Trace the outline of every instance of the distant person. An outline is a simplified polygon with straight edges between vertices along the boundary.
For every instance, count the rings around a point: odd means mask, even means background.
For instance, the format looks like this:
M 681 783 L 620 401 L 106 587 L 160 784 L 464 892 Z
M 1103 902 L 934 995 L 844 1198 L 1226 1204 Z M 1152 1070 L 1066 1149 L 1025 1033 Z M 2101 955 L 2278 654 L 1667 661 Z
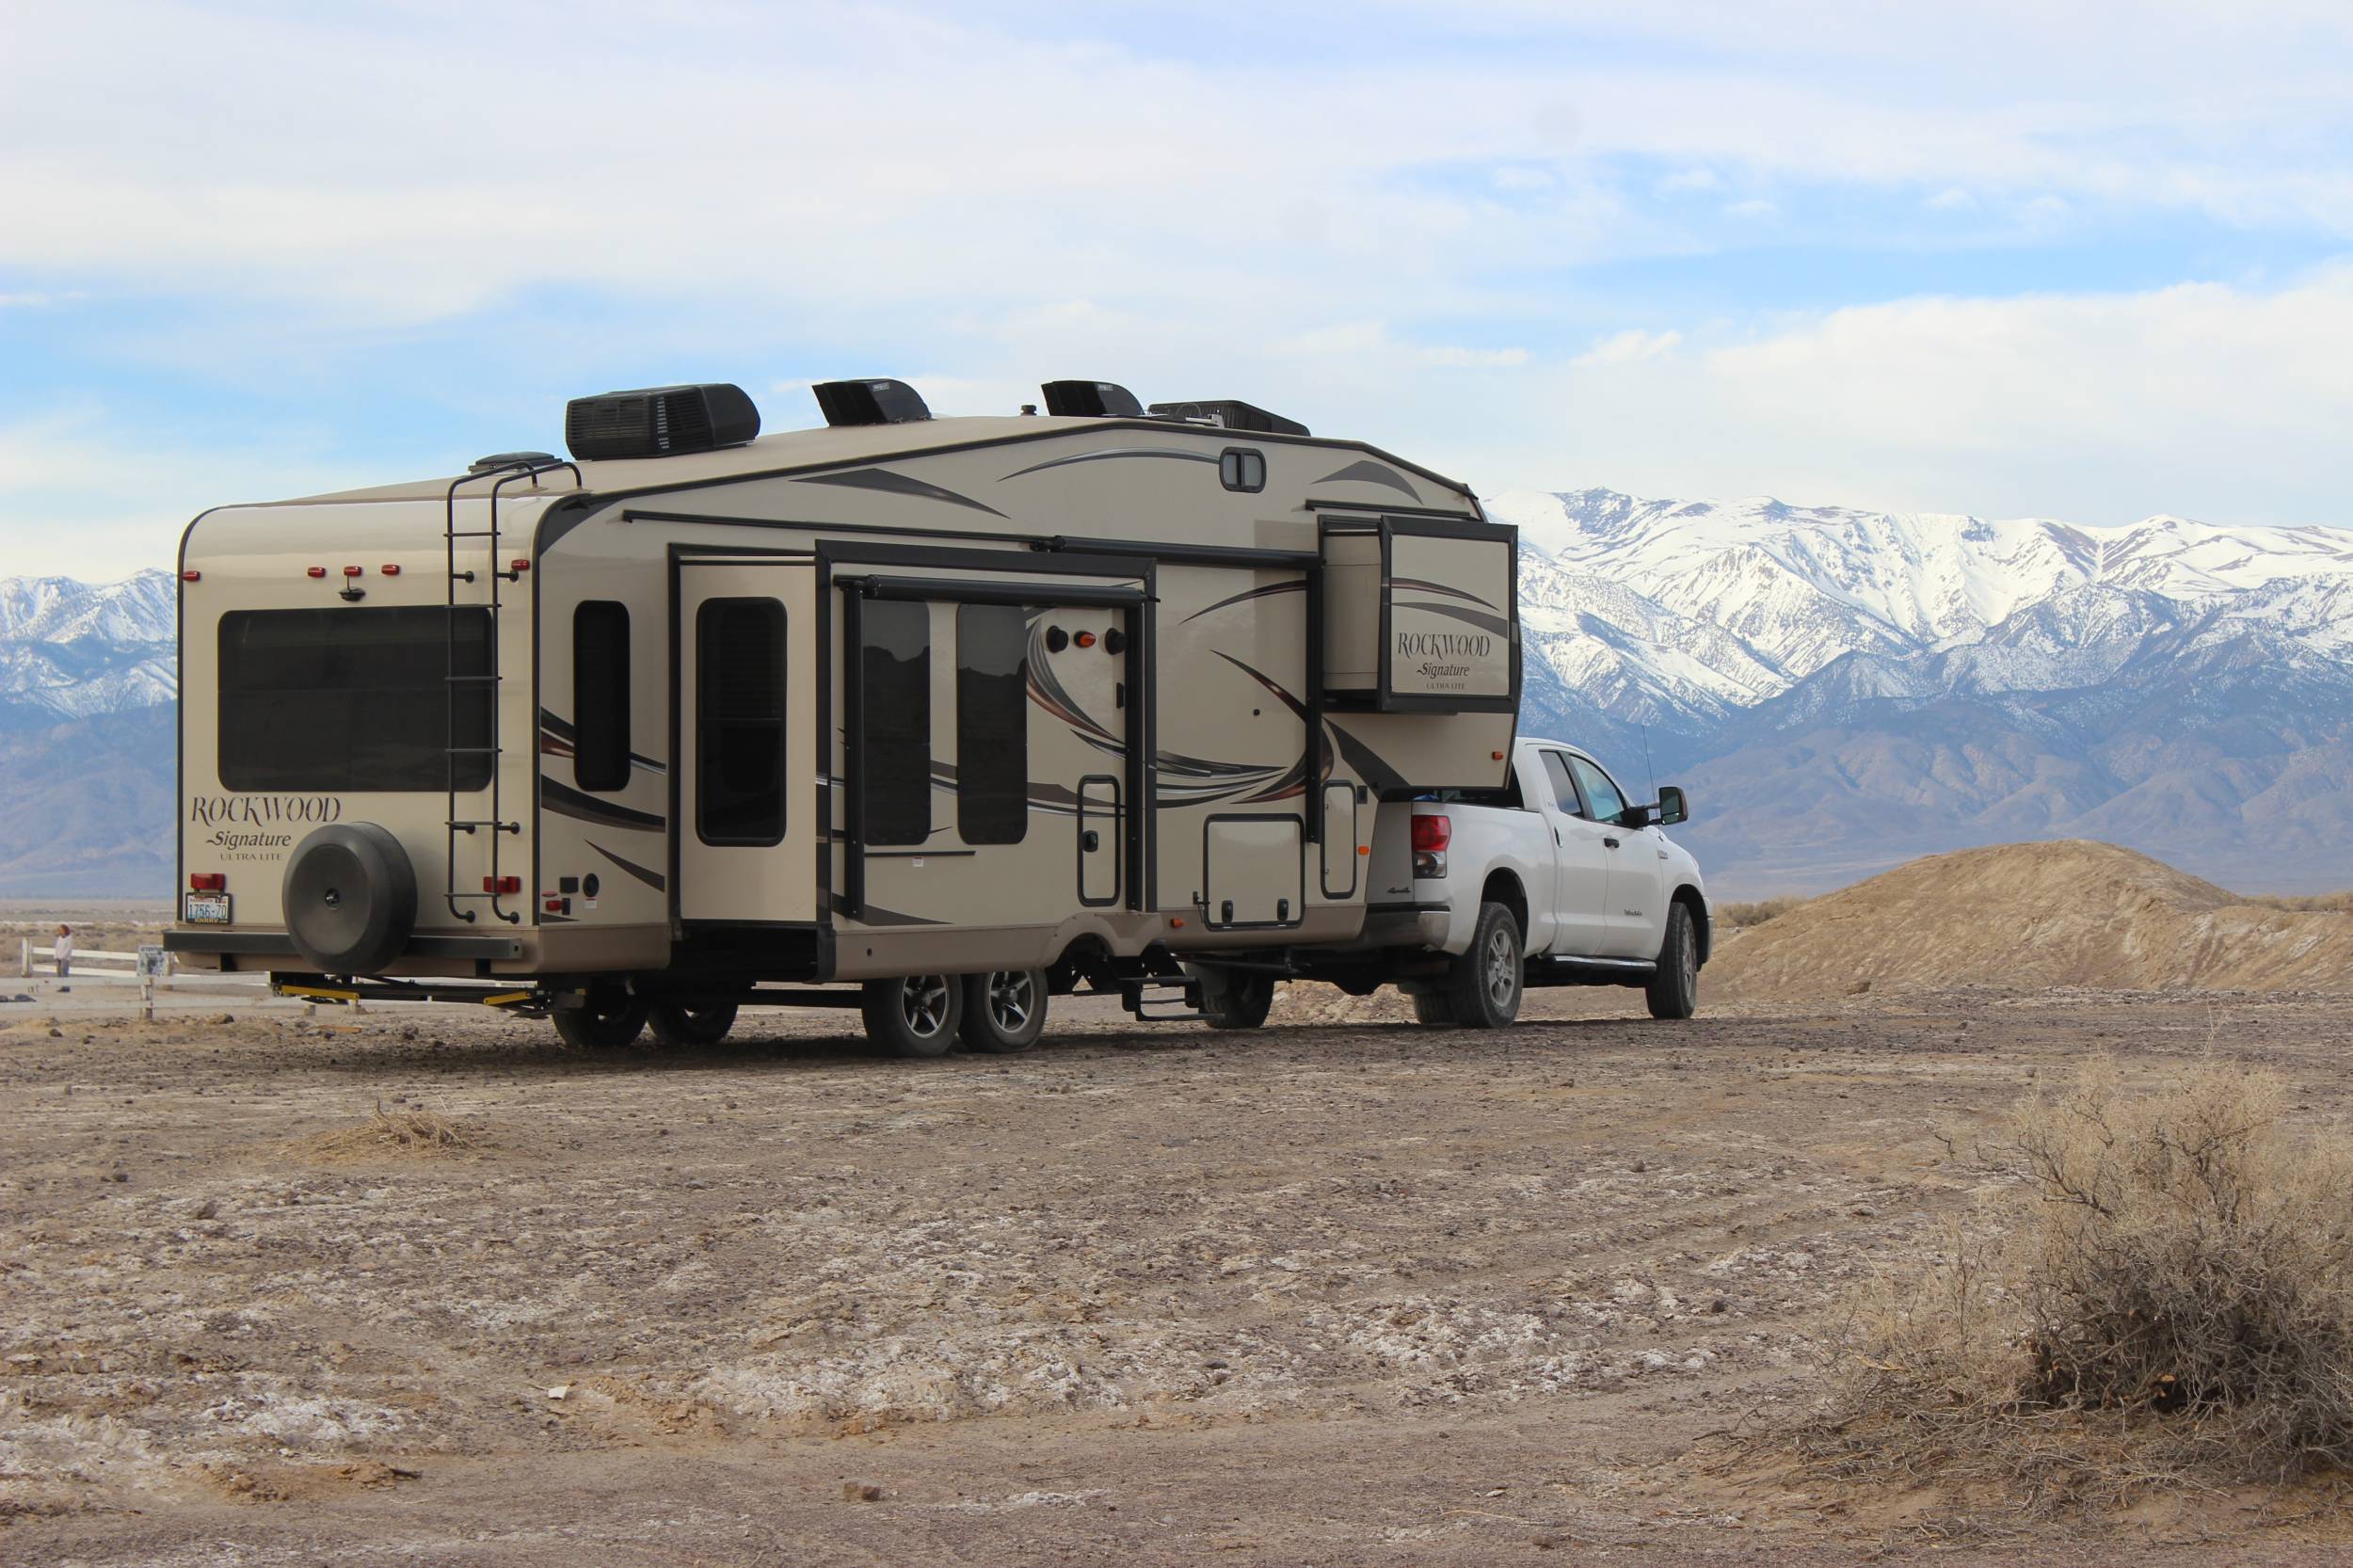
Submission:
M 73 950 L 73 936 L 70 925 L 60 923 L 57 929 L 53 947 L 53 954 L 58 978 L 69 978 Z

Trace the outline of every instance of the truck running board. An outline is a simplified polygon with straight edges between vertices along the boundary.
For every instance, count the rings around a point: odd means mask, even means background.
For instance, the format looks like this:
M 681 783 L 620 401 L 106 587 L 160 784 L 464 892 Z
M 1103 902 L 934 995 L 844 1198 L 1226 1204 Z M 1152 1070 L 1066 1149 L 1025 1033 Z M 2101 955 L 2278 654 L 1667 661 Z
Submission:
M 1645 981 L 1656 974 L 1657 966 L 1650 959 L 1540 955 L 1527 961 L 1524 983 L 1527 986 L 1623 984 Z

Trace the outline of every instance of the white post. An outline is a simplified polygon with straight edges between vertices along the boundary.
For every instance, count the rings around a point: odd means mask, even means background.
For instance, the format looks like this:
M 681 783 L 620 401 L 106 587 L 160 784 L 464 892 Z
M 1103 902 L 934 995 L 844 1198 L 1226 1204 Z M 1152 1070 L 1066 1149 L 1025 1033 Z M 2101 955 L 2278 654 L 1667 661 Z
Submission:
M 29 979 L 33 972 L 31 950 L 32 946 L 31 939 L 27 937 L 22 941 L 20 977 Z
M 141 1016 L 144 1021 L 152 1022 L 154 1018 L 154 983 L 151 974 L 142 971 L 140 978 L 141 1000 Z

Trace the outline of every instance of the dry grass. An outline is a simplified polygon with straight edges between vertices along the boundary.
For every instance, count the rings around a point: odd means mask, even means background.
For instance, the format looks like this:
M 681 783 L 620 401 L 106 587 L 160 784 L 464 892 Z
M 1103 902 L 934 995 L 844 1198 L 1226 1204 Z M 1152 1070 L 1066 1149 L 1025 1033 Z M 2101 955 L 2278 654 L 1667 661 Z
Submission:
M 2353 914 L 2353 889 L 2319 895 L 2255 895 L 2247 897 L 2244 902 L 2256 906 L 2294 913 L 2337 913 Z
M 1790 912 L 1812 901 L 1808 897 L 1785 895 L 1760 901 L 1718 904 L 1712 908 L 1716 924 L 1721 928 L 1735 930 L 1759 925 Z
M 412 1111 L 388 1113 L 379 1100 L 373 1114 L 357 1126 L 314 1135 L 290 1146 L 289 1152 L 298 1157 L 326 1163 L 387 1156 L 426 1157 L 456 1153 L 478 1147 L 483 1141 L 477 1129 L 427 1112 Z
M 2276 1484 L 2353 1463 L 2353 1158 L 2345 1138 L 2301 1139 L 2281 1122 L 2287 1091 L 2278 1078 L 2217 1062 L 2192 1069 L 2163 1092 L 2128 1095 L 2106 1062 L 2089 1064 L 2071 1086 L 2025 1106 L 1996 1155 L 2023 1179 L 2021 1195 L 1983 1228 L 1961 1234 L 1924 1277 L 1885 1280 L 1858 1304 L 1826 1416 L 1801 1435 L 1814 1463 L 1841 1477 L 1935 1482 L 1963 1498 L 2026 1514 L 2121 1508 L 2149 1493 L 2251 1481 Z

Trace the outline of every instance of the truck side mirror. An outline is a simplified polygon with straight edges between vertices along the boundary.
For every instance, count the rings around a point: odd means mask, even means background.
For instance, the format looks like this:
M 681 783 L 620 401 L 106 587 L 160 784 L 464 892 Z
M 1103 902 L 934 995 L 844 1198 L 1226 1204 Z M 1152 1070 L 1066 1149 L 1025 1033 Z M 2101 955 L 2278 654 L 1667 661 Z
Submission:
M 1687 822 L 1689 815 L 1688 805 L 1685 793 L 1678 786 L 1660 787 L 1656 819 L 1662 825 L 1672 825 Z

